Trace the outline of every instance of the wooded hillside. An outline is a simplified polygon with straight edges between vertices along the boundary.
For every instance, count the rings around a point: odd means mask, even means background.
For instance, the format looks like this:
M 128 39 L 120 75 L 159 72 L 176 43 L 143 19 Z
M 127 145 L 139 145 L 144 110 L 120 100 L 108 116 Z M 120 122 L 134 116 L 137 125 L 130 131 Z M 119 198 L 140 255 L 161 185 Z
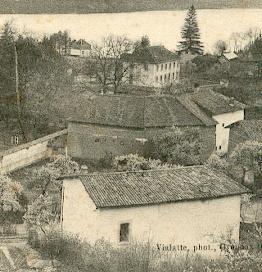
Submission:
M 259 0 L 143 0 L 145 1 L 137 0 L 129 1 L 131 0 L 44 0 L 2 0 L 0 13 L 4 14 L 17 13 L 83 13 L 120 12 L 142 11 L 153 10 L 168 10 L 187 9 L 190 5 L 194 4 L 197 9 L 235 8 L 262 8 L 262 2 Z

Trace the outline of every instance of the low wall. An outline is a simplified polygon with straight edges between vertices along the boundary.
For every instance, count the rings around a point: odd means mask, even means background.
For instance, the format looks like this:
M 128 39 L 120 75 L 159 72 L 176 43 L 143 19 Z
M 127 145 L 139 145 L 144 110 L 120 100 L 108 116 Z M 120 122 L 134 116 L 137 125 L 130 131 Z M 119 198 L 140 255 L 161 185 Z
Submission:
M 0 153 L 0 174 L 5 174 L 21 168 L 29 165 L 43 159 L 50 157 L 53 153 L 57 149 L 54 143 L 54 141 L 67 135 L 67 129 L 60 131 L 46 136 L 19 146 L 12 148 Z

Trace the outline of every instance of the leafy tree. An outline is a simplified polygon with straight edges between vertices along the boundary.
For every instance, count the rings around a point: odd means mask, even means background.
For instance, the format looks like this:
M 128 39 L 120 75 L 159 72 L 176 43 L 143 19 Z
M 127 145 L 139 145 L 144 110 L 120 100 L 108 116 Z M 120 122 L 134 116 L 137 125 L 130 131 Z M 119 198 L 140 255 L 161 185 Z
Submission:
M 159 159 L 164 162 L 171 164 L 182 165 L 191 165 L 198 164 L 202 161 L 200 156 L 202 152 L 202 142 L 200 138 L 200 133 L 198 129 L 191 129 L 181 130 L 180 128 L 174 127 L 171 131 L 158 135 L 154 138 L 152 142 L 153 146 L 153 153 L 152 151 L 153 158 Z
M 51 162 L 46 164 L 46 165 L 34 170 L 30 181 L 28 184 L 28 189 L 34 190 L 38 196 L 29 206 L 24 218 L 29 225 L 39 227 L 44 226 L 40 229 L 45 233 L 44 227 L 53 224 L 51 223 L 60 217 L 60 211 L 62 183 L 58 178 L 62 175 L 66 175 L 77 174 L 80 172 L 80 167 L 76 162 L 72 161 L 70 157 L 66 157 L 62 155 L 55 157 Z
M 27 202 L 26 198 L 23 192 L 23 188 L 21 184 L 18 182 L 12 181 L 9 177 L 0 175 L 0 223 L 10 223 L 15 222 L 22 213 L 24 213 Z
M 201 41 L 200 40 L 200 36 L 198 24 L 196 11 L 193 5 L 189 8 L 186 18 L 185 17 L 185 22 L 181 32 L 182 40 L 179 45 L 180 52 L 182 52 L 200 55 L 203 54 L 203 46 Z
M 113 169 L 117 171 L 134 171 L 141 170 L 160 169 L 167 169 L 171 167 L 171 165 L 164 163 L 159 160 L 151 159 L 152 158 L 147 159 L 137 154 L 127 154 L 129 155 L 124 155 L 115 157 L 113 161 Z
M 50 226 L 55 219 L 55 216 L 53 212 L 53 202 L 51 197 L 46 195 L 40 195 L 32 204 L 28 206 L 28 210 L 24 216 L 24 220 L 25 220 L 29 227 L 33 227 L 40 228 L 44 234 L 48 231 L 46 228 Z
M 231 164 L 236 165 L 234 166 L 241 170 L 242 182 L 244 182 L 244 180 L 245 176 L 248 171 L 252 171 L 253 172 L 255 176 L 261 176 L 262 172 L 261 164 L 262 152 L 262 142 L 250 141 L 246 141 L 246 142 L 238 144 L 235 148 L 231 154 L 229 158 Z
M 33 188 L 40 193 L 38 194 L 46 195 L 50 193 L 60 192 L 61 188 L 61 181 L 58 180 L 58 177 L 63 176 L 74 174 L 79 174 L 80 168 L 78 164 L 70 158 L 62 155 L 58 155 L 49 163 L 43 166 L 38 169 L 35 169 L 32 173 L 32 177 L 30 182 L 28 185 L 31 190 Z

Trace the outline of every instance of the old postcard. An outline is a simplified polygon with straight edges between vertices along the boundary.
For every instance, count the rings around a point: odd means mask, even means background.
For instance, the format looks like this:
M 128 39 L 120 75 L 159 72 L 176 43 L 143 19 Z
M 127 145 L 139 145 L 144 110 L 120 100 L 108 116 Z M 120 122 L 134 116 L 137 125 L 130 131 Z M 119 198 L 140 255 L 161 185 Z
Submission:
M 145 1 L 109 0 L 46 0 L 3 0 L 0 12 L 0 261 L 0 272 L 163 272 L 233 272 L 242 271 L 261 272 L 262 263 L 262 3 L 256 0 L 189 0 Z

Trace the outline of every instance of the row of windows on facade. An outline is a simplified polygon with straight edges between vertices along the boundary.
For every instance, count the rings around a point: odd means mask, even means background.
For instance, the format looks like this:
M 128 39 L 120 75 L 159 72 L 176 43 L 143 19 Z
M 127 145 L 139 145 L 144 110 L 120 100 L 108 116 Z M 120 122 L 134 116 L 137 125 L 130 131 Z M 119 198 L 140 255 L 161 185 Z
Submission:
M 161 72 L 162 71 L 165 69 L 166 71 L 169 67 L 170 70 L 172 67 L 172 63 L 168 63 L 159 65 L 156 66 L 158 72 L 160 68 Z M 173 63 L 173 68 L 175 68 L 176 64 L 176 62 Z
M 165 64 L 160 64 L 162 65 L 158 64 L 156 66 L 158 72 L 160 68 L 161 72 L 162 71 L 165 69 L 166 71 L 169 67 L 170 70 L 172 67 L 172 63 L 167 63 Z M 148 64 L 144 64 L 144 70 L 148 71 Z M 175 68 L 176 64 L 176 62 L 173 63 L 173 68 Z
M 173 72 L 171 77 L 171 74 L 170 73 L 168 74 L 157 76 L 155 78 L 155 82 L 162 82 L 160 83 L 165 82 L 170 82 L 170 80 L 175 80 L 176 78 L 176 74 L 174 73 Z

